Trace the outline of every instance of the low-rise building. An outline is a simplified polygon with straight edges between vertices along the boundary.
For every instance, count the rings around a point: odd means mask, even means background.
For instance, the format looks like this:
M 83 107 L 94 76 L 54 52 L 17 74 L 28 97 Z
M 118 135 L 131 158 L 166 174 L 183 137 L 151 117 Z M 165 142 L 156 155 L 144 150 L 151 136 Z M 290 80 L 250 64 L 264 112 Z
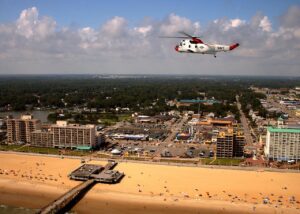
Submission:
M 175 101 L 177 108 L 181 107 L 182 106 L 190 106 L 196 104 L 212 105 L 216 103 L 221 103 L 220 101 L 213 99 L 207 99 L 203 100 L 197 99 L 181 99 L 183 100 Z
M 201 125 L 205 125 L 222 126 L 233 126 L 235 123 L 235 119 L 230 117 L 231 118 L 210 118 L 202 120 L 201 120 L 196 124 Z

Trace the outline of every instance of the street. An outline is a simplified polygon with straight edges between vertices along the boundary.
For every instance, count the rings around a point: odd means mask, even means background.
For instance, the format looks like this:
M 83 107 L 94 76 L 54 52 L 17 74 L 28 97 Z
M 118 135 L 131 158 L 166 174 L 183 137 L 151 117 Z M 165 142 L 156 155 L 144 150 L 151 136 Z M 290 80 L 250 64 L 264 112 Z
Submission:
M 242 126 L 244 131 L 245 141 L 246 141 L 246 145 L 253 145 L 254 142 L 252 137 L 251 134 L 250 130 L 251 130 L 248 124 L 248 120 L 243 112 L 241 108 L 241 105 L 239 101 L 239 96 L 236 96 L 237 104 L 237 106 L 239 110 L 241 117 L 240 116 Z

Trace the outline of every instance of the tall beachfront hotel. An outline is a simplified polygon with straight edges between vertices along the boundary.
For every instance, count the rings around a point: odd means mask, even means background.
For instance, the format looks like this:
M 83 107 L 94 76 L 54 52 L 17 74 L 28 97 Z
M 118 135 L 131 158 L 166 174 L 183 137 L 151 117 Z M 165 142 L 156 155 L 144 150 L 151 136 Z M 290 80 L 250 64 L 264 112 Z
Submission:
M 300 127 L 290 126 L 280 126 L 276 127 L 268 127 L 267 132 L 265 150 L 265 156 L 270 160 L 281 160 L 285 161 L 292 160 L 300 160 Z

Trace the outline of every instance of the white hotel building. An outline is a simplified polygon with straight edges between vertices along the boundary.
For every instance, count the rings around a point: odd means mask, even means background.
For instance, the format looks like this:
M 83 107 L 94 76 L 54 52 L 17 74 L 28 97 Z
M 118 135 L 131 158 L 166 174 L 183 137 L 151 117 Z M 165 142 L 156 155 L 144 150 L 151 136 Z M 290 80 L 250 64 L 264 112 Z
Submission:
M 280 127 L 276 128 L 272 127 L 268 127 L 267 132 L 265 150 L 265 156 L 270 160 L 282 160 L 286 161 L 291 160 L 300 160 L 300 128 L 290 128 L 287 126 L 285 127 Z

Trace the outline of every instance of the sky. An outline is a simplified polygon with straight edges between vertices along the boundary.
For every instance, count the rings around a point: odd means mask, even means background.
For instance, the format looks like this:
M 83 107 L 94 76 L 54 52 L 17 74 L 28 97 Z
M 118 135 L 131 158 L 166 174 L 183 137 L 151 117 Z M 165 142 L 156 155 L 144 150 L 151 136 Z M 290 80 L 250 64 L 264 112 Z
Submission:
M 40 0 L 0 0 L 0 74 L 165 74 L 229 75 L 300 76 L 300 0 L 266 0 L 262 1 L 230 0 L 215 0 L 205 1 L 195 0 L 185 1 L 175 0 L 171 1 L 163 0 L 140 1 L 136 0 L 85 1 L 81 0 Z M 174 48 L 179 39 L 163 39 L 159 36 L 179 36 L 178 32 L 182 30 L 190 34 L 199 35 L 204 42 L 224 44 L 241 43 L 240 47 L 231 52 L 219 53 L 215 59 L 212 55 L 182 54 L 175 52 Z

